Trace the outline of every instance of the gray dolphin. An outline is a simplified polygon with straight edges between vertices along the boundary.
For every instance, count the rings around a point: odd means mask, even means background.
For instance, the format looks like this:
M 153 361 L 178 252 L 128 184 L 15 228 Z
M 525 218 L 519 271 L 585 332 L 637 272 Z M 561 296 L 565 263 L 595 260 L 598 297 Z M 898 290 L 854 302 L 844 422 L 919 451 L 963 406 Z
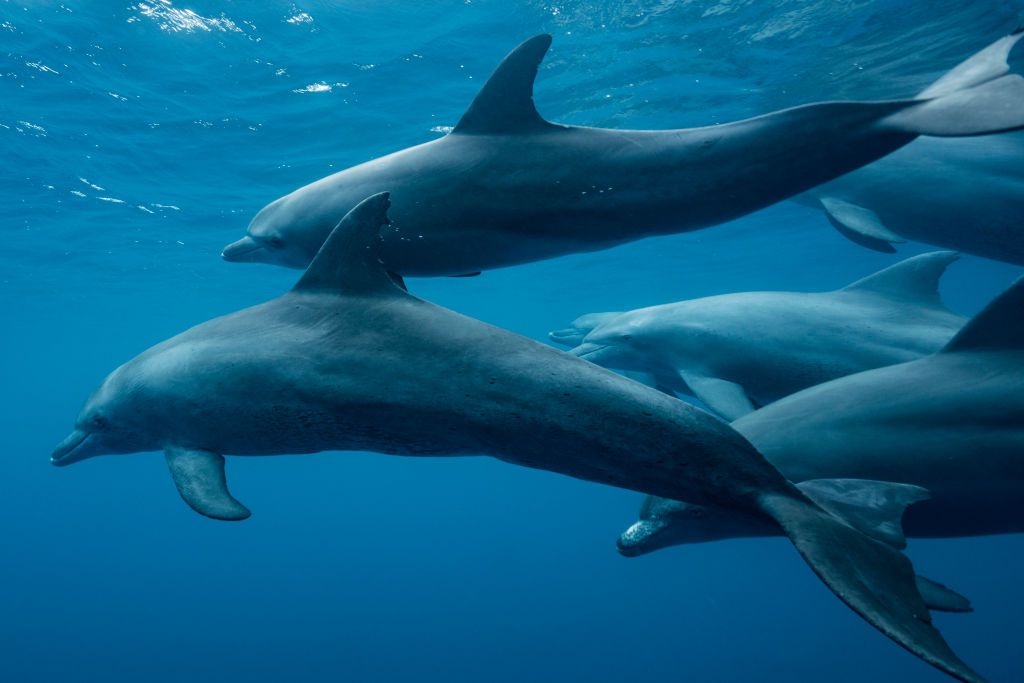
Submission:
M 247 236 L 222 250 L 227 261 L 263 262 L 303 269 L 314 256 L 338 218 L 369 194 L 389 190 L 395 195 L 392 223 L 383 233 L 382 259 L 391 271 L 410 276 L 462 275 L 577 252 L 598 250 L 645 237 L 693 230 L 731 220 L 802 192 L 889 154 L 921 135 L 960 136 L 994 133 L 1024 127 L 1024 77 L 999 72 L 982 52 L 981 67 L 971 59 L 942 78 L 926 98 L 883 102 L 829 102 L 802 106 L 728 124 L 695 129 L 656 131 L 614 130 L 557 125 L 541 118 L 532 101 L 533 82 L 552 37 L 543 34 L 527 40 L 504 58 L 451 133 L 442 138 L 357 165 L 300 188 L 263 208 L 250 223 Z
M 820 208 L 834 227 L 854 242 L 882 252 L 895 252 L 894 244 L 910 239 L 1003 261 L 1024 265 L 1024 231 L 1020 217 L 1024 215 L 1024 134 L 1008 134 L 965 139 L 943 139 L 923 137 L 888 156 L 799 196 L 796 201 Z M 1007 55 L 1021 35 L 1017 34 L 998 41 L 972 59 L 976 69 L 995 74 L 1007 72 Z M 933 87 L 921 93 L 922 98 L 942 93 Z
M 813 570 L 842 600 L 889 637 L 943 671 L 968 682 L 983 680 L 953 653 L 932 624 L 909 561 L 896 550 L 861 533 L 810 501 L 726 423 L 692 406 L 565 353 L 420 300 L 399 287 L 380 259 L 380 227 L 386 223 L 387 196 L 381 193 L 362 202 L 341 221 L 292 291 L 277 299 L 202 324 L 152 348 L 114 371 L 87 401 L 70 436 L 55 449 L 51 461 L 60 467 L 101 454 L 163 450 L 179 494 L 197 512 L 217 519 L 241 520 L 250 512 L 227 491 L 224 455 L 268 455 L 336 450 L 365 450 L 408 456 L 490 455 L 507 462 L 661 496 L 743 511 L 781 526 Z
M 909 536 L 948 537 L 1024 532 L 1024 282 L 1022 278 L 968 323 L 941 352 L 922 359 L 852 375 L 794 394 L 734 422 L 733 426 L 810 497 L 842 516 L 842 511 L 815 494 L 821 479 L 852 478 L 880 479 L 925 487 L 932 499 L 910 509 L 904 525 Z M 751 517 L 728 510 L 648 497 L 641 510 L 640 520 L 618 539 L 622 554 L 637 555 L 673 545 L 740 537 L 775 535 L 776 531 Z M 859 508 L 890 504 L 872 491 L 851 489 L 845 496 Z M 893 545 L 901 546 L 901 534 L 894 530 Z
M 648 373 L 662 391 L 693 393 L 718 414 L 730 421 L 786 395 L 842 376 L 918 358 L 939 350 L 963 326 L 965 319 L 945 309 L 938 295 L 938 282 L 948 265 L 958 258 L 955 252 L 936 252 L 915 256 L 830 293 L 752 292 L 721 295 L 639 309 L 617 315 L 583 316 L 580 325 L 597 322 L 572 353 L 605 367 Z

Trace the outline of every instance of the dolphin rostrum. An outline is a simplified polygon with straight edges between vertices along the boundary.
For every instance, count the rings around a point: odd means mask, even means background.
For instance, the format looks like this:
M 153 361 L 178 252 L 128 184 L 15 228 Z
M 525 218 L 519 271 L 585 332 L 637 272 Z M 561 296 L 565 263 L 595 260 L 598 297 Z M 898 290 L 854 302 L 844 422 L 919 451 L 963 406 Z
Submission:
M 552 340 L 585 338 L 571 353 L 608 368 L 645 373 L 655 379 L 653 385 L 667 392 L 693 394 L 723 418 L 732 420 L 787 395 L 845 375 L 918 358 L 938 351 L 962 326 L 966 320 L 944 308 L 938 293 L 938 282 L 948 265 L 959 257 L 953 252 L 935 252 L 912 257 L 833 292 L 755 292 L 733 293 L 643 308 L 615 315 L 607 313 L 584 315 L 574 321 L 575 336 L 565 330 L 552 333 Z
M 387 221 L 388 195 L 379 193 L 358 204 L 338 225 L 292 291 L 272 301 L 203 323 L 150 349 L 113 372 L 85 403 L 72 433 L 53 451 L 52 462 L 59 467 L 101 454 L 163 450 L 180 495 L 195 510 L 214 519 L 241 520 L 250 512 L 228 492 L 224 455 L 268 455 L 336 450 L 364 450 L 410 456 L 489 455 L 510 463 L 656 495 L 742 511 L 780 526 L 818 576 L 846 603 L 882 632 L 936 667 L 966 682 L 983 680 L 953 653 L 932 624 L 909 561 L 894 549 L 863 534 L 809 500 L 727 424 L 697 408 L 560 351 L 425 302 L 403 290 L 380 259 L 380 229 Z
M 641 238 L 693 230 L 728 221 L 800 193 L 889 154 L 921 135 L 962 137 L 1024 128 L 1024 78 L 993 69 L 988 51 L 952 70 L 921 98 L 880 102 L 828 102 L 801 106 L 729 124 L 693 129 L 655 131 L 602 129 L 559 125 L 540 118 L 532 99 L 534 79 L 552 38 L 541 34 L 522 43 L 503 60 L 448 136 L 357 165 L 303 187 L 265 206 L 250 223 L 246 236 L 222 250 L 227 261 L 262 262 L 304 269 L 316 253 L 339 217 L 372 192 L 393 191 L 392 223 L 383 232 L 382 258 L 390 271 L 409 276 L 461 275 L 578 252 L 594 251 Z M 986 68 L 974 68 L 979 58 Z
M 914 361 L 847 376 L 797 393 L 733 422 L 733 426 L 812 499 L 842 516 L 835 502 L 842 496 L 859 511 L 854 525 L 865 518 L 863 507 L 884 508 L 900 501 L 856 485 L 855 479 L 878 479 L 923 487 L 931 493 L 929 501 L 910 508 L 904 527 L 908 535 L 920 537 L 951 537 L 1024 532 L 1024 282 L 1022 278 L 972 319 L 939 353 Z M 777 535 L 776 531 L 760 521 L 736 511 L 649 497 L 641 508 L 640 519 L 618 539 L 624 555 L 633 556 L 674 545 L 743 537 Z M 846 493 L 821 498 L 822 480 L 829 480 L 826 489 L 847 478 Z M 887 530 L 888 542 L 899 548 L 906 544 L 898 527 Z

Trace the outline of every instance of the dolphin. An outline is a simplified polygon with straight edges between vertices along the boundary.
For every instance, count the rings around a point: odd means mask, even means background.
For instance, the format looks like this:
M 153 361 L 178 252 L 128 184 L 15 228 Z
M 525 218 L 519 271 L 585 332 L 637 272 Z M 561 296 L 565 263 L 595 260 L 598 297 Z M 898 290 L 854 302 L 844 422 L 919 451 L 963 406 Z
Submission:
M 1024 128 L 1024 77 L 999 71 L 987 51 L 948 72 L 924 98 L 881 102 L 827 102 L 796 107 L 737 122 L 694 129 L 654 131 L 601 129 L 560 125 L 541 119 L 532 100 L 534 78 L 552 39 L 541 34 L 522 43 L 503 60 L 449 135 L 344 170 L 298 189 L 264 207 L 251 221 L 246 236 L 222 249 L 225 260 L 236 262 L 262 262 L 303 269 L 313 258 L 339 217 L 372 192 L 393 191 L 392 223 L 383 231 L 382 259 L 390 271 L 407 276 L 458 276 L 572 253 L 598 250 L 641 238 L 694 230 L 734 219 L 800 193 L 895 151 L 920 135 L 971 136 Z M 1020 33 L 1002 40 L 1015 43 Z
M 945 309 L 938 295 L 938 281 L 948 266 L 959 257 L 955 252 L 933 252 L 912 257 L 835 291 L 819 293 L 781 292 L 751 292 L 720 295 L 639 309 L 617 315 L 583 316 L 581 325 L 598 321 L 571 353 L 606 367 L 645 373 L 654 378 L 654 386 L 671 393 L 692 393 L 719 415 L 730 421 L 794 392 L 846 375 L 919 358 L 939 350 L 963 326 L 965 319 Z
M 227 489 L 224 455 L 268 455 L 357 450 L 409 456 L 489 455 L 510 463 L 670 498 L 742 511 L 781 526 L 816 574 L 848 605 L 893 640 L 948 674 L 970 683 L 983 680 L 953 653 L 932 624 L 909 561 L 900 552 L 859 532 L 808 499 L 726 423 L 700 409 L 553 348 L 430 304 L 406 292 L 381 260 L 380 228 L 387 223 L 388 194 L 375 194 L 357 205 L 337 226 L 293 289 L 275 300 L 203 323 L 146 351 L 113 372 L 87 400 L 70 435 L 52 452 L 53 465 L 64 466 L 103 454 L 163 450 L 179 495 L 197 512 L 216 519 L 242 520 L 251 514 Z
M 1024 277 L 975 316 L 940 352 L 922 359 L 844 377 L 794 394 L 732 423 L 735 428 L 811 498 L 843 516 L 831 502 L 814 495 L 822 479 L 879 479 L 926 488 L 932 499 L 910 509 L 905 522 L 906 534 L 917 537 L 953 537 L 1024 532 Z M 650 497 L 641 508 L 640 519 L 618 539 L 620 551 L 630 557 L 673 545 L 731 538 L 776 535 L 774 529 L 753 518 L 733 511 Z M 850 488 L 844 496 L 858 507 L 858 519 L 864 519 L 863 507 L 887 506 L 892 501 L 872 490 Z M 898 548 L 905 544 L 898 530 L 889 541 Z
M 923 137 L 884 158 L 797 197 L 796 201 L 820 209 L 839 232 L 860 245 L 882 252 L 894 253 L 894 245 L 909 239 L 1024 266 L 1024 235 L 1020 218 L 1024 213 L 1024 134 L 1007 134 L 964 139 L 944 139 Z M 994 74 L 1008 71 L 1007 56 L 1021 34 L 1000 39 L 972 60 L 977 69 Z M 941 81 L 918 95 L 927 98 L 946 91 Z

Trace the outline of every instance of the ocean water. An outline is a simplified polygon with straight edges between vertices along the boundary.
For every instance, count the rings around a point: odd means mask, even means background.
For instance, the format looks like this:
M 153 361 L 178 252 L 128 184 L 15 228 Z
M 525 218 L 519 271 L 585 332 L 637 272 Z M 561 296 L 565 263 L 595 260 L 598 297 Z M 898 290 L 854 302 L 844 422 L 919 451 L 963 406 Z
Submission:
M 515 2 L 468 0 L 349 2 L 27 2 L 0 2 L 1 298 L 5 323 L 0 358 L 0 427 L 6 437 L 0 503 L 0 680 L 15 682 L 512 681 L 943 681 L 944 677 L 877 634 L 824 589 L 784 539 L 735 541 L 671 549 L 631 560 L 616 554 L 614 539 L 636 516 L 640 495 L 479 458 L 418 460 L 352 453 L 230 460 L 232 488 L 255 512 L 241 525 L 197 517 L 180 502 L 159 454 L 99 458 L 63 471 L 50 467 L 48 453 L 68 431 L 82 402 L 109 371 L 142 350 L 196 323 L 279 295 L 298 277 L 297 271 L 223 263 L 217 254 L 264 204 L 303 184 L 366 159 L 444 135 L 502 55 L 527 36 L 550 31 L 555 43 L 539 73 L 535 99 L 546 118 L 570 124 L 636 128 L 674 128 L 724 122 L 812 100 L 906 96 L 1024 20 L 1024 2 L 898 0 L 670 0 Z M 725 226 L 458 279 L 410 279 L 410 289 L 424 298 L 539 340 L 582 313 L 635 307 L 730 291 L 831 289 L 929 247 L 910 243 L 896 257 L 863 250 L 840 237 L 817 212 L 788 201 Z M 935 619 L 959 655 L 994 681 L 1024 681 L 1020 608 L 1024 538 L 1006 537 L 912 541 L 908 551 L 921 571 L 970 596 L 976 612 Z M 1022 272 L 1020 268 L 966 255 L 944 279 L 941 293 L 951 309 L 971 315 Z

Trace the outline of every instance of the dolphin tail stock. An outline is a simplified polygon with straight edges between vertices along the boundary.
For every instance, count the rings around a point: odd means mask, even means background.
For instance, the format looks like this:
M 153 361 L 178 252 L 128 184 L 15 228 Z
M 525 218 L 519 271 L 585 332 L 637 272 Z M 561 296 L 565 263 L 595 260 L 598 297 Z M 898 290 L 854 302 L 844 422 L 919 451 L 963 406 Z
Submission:
M 758 501 L 761 511 L 776 521 L 810 567 L 837 597 L 882 633 L 904 648 L 938 669 L 965 683 L 981 683 L 985 680 L 955 654 L 931 622 L 931 616 L 918 588 L 917 578 L 909 560 L 897 550 L 860 532 L 795 491 L 781 492 L 762 493 Z
M 986 135 L 1024 128 L 1024 78 L 1017 74 L 1012 74 L 1007 60 L 1016 43 L 1024 36 L 1024 29 L 1017 29 L 1013 33 L 998 40 L 952 69 L 894 113 L 882 119 L 878 124 L 884 129 L 902 133 L 943 137 Z

